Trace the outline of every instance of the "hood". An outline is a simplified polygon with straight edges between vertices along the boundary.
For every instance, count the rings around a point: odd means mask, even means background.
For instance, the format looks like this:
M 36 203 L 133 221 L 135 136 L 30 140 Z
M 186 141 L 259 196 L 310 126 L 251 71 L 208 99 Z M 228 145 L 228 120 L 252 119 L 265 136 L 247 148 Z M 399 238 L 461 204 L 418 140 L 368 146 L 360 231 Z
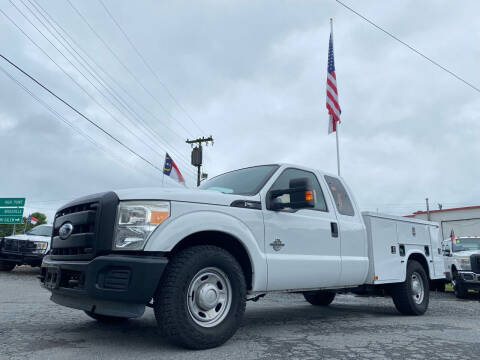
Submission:
M 8 239 L 22 240 L 35 241 L 41 241 L 48 242 L 50 241 L 50 237 L 48 236 L 42 236 L 23 234 L 16 234 L 18 235 L 7 236 L 3 238 Z
M 163 200 L 187 202 L 207 204 L 229 206 L 234 200 L 241 200 L 260 201 L 260 195 L 249 196 L 245 195 L 224 194 L 220 192 L 209 190 L 203 190 L 183 188 L 136 188 L 134 189 L 127 189 L 115 191 L 120 200 Z
M 470 257 L 472 255 L 476 254 L 480 254 L 480 250 L 464 250 L 466 251 L 462 251 L 454 252 L 453 255 L 455 257 Z

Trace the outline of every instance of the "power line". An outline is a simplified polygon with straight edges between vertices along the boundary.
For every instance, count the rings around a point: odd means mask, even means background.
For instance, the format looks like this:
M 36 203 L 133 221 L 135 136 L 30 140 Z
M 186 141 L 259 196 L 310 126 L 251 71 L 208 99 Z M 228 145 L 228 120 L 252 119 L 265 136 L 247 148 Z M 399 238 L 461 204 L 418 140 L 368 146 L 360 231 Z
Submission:
M 69 103 L 55 93 L 44 85 L 31 75 L 18 66 L 2 54 L 0 52 L 0 57 L 9 64 L 27 77 L 47 92 L 65 105 L 87 121 L 110 138 L 136 156 L 157 170 L 163 173 L 163 169 L 159 168 L 134 150 L 115 137 L 96 123 L 90 119 L 85 115 Z
M 120 31 L 134 50 L 149 71 L 155 76 L 159 83 L 165 90 L 169 96 L 174 102 L 185 114 L 197 128 L 200 132 L 204 133 L 203 129 L 199 126 L 197 122 L 193 119 L 187 111 L 180 103 L 168 88 L 165 84 L 159 77 L 152 67 L 138 49 L 137 47 L 127 34 L 126 32 L 120 24 L 115 18 L 102 0 L 98 0 L 110 18 Z
M 105 47 L 119 63 L 132 77 L 137 84 L 158 104 L 167 115 L 181 126 L 188 134 L 192 136 L 192 133 L 179 121 L 174 117 L 170 113 L 158 99 L 153 95 L 151 91 L 146 88 L 138 78 L 125 64 L 102 37 L 98 33 L 93 27 L 86 19 L 80 11 L 74 6 L 70 0 L 67 0 L 68 3 L 77 14 L 82 20 L 102 43 Z
M 66 75 L 95 103 L 105 111 L 114 120 L 132 135 L 151 150 L 161 157 L 162 155 L 155 149 L 143 140 L 138 137 L 135 133 L 124 124 L 104 106 L 98 102 L 96 98 L 94 97 L 82 86 L 60 65 L 50 57 L 42 47 L 37 43 L 12 19 L 2 10 L 0 8 L 0 12 L 11 22 L 40 50 Z M 102 93 L 78 68 L 78 67 L 69 60 L 61 50 L 56 47 L 31 21 L 11 0 L 9 0 L 10 2 L 25 19 L 69 62 L 100 94 L 112 103 L 113 106 L 126 118 L 125 114 Z M 139 128 L 147 137 L 151 135 L 146 132 L 141 128 Z
M 4 69 L 0 65 L 0 70 L 35 100 L 42 105 L 58 119 L 63 122 L 84 137 L 108 156 L 117 161 L 120 165 L 128 170 L 132 170 L 127 168 L 124 161 L 122 161 L 106 151 L 103 146 L 96 141 L 81 129 L 76 127 L 69 121 L 63 116 L 50 106 L 38 97 L 10 74 Z M 54 200 L 44 201 L 47 202 L 52 202 L 56 200 Z M 61 201 L 60 199 L 55 201 Z M 144 175 L 151 176 L 146 174 Z
M 444 66 L 440 64 L 436 61 L 425 55 L 415 48 L 407 43 L 403 41 L 396 36 L 381 27 L 355 10 L 350 7 L 339 0 L 334 0 L 341 5 L 373 26 L 379 30 L 383 32 L 395 40 L 408 48 L 414 52 L 442 70 L 446 72 L 469 87 L 480 93 L 480 88 L 472 84 Z
M 78 63 L 82 65 L 97 82 L 107 90 L 110 95 L 124 108 L 131 114 L 142 122 L 144 126 L 157 136 L 159 141 L 165 144 L 166 147 L 175 149 L 174 154 L 182 159 L 188 165 L 189 161 L 186 157 L 182 155 L 181 151 L 177 149 L 163 140 L 161 135 L 159 134 L 143 120 L 140 114 L 131 107 L 113 87 L 108 85 L 107 81 L 95 69 L 75 48 L 52 23 L 53 22 L 75 45 L 94 64 L 116 85 L 134 102 L 141 107 L 163 126 L 170 131 L 180 139 L 184 140 L 178 133 L 160 120 L 144 106 L 131 96 L 125 88 L 120 84 L 79 45 L 58 22 L 56 22 L 48 12 L 39 4 L 34 0 L 35 4 L 28 0 L 29 2 L 50 26 L 78 56 L 75 56 L 48 28 L 35 14 L 36 18 L 63 47 L 69 52 L 72 57 L 76 59 Z M 29 11 L 33 13 L 22 0 L 20 0 Z M 84 66 L 78 57 L 86 64 Z

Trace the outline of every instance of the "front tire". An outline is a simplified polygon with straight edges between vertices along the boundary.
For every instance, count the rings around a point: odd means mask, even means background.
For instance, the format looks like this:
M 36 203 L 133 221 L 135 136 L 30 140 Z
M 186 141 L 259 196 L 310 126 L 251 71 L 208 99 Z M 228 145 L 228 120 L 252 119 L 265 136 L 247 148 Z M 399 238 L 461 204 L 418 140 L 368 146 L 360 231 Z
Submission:
M 410 260 L 407 265 L 407 270 L 406 279 L 403 283 L 395 284 L 392 287 L 391 295 L 396 308 L 401 313 L 405 315 L 423 315 L 427 310 L 429 302 L 429 284 L 427 275 L 422 265 L 418 261 Z
M 303 294 L 306 301 L 315 306 L 326 306 L 330 305 L 333 301 L 336 295 L 336 293 L 335 292 L 327 291 L 311 291 L 307 292 L 304 292 Z
M 15 268 L 16 264 L 14 262 L 4 261 L 0 261 L 0 271 L 8 272 L 13 270 Z
M 456 271 L 453 275 L 452 286 L 453 287 L 456 298 L 461 299 L 466 299 L 468 296 L 468 290 L 465 286 L 463 282 L 457 272 Z
M 224 343 L 234 335 L 241 323 L 245 309 L 246 299 L 246 284 L 241 266 L 229 252 L 216 246 L 205 245 L 188 248 L 175 255 L 165 271 L 154 299 L 154 311 L 161 334 L 175 344 L 191 349 L 206 349 L 216 347 Z

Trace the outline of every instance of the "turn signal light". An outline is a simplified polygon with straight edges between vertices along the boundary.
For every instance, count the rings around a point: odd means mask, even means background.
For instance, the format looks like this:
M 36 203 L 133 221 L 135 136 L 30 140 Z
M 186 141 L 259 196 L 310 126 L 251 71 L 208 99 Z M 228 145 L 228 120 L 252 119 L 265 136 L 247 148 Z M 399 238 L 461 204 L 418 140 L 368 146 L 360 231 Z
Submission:
M 169 215 L 169 213 L 165 211 L 161 211 L 153 210 L 151 211 L 150 224 L 155 225 L 161 224 Z
M 307 190 L 306 192 L 305 190 L 305 200 L 308 201 L 313 201 L 313 192 L 311 190 Z

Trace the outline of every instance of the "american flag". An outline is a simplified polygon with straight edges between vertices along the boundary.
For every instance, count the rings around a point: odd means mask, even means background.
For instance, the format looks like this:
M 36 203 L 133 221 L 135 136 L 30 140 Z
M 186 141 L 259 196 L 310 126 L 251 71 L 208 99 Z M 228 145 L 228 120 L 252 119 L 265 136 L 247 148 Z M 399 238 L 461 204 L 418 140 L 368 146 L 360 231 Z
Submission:
M 326 92 L 327 92 L 326 102 L 326 106 L 328 110 L 330 116 L 329 123 L 329 134 L 336 131 L 337 122 L 340 122 L 340 116 L 341 112 L 338 99 L 338 95 L 336 79 L 334 58 L 333 41 L 333 33 L 331 32 L 329 40 L 328 63 Z

